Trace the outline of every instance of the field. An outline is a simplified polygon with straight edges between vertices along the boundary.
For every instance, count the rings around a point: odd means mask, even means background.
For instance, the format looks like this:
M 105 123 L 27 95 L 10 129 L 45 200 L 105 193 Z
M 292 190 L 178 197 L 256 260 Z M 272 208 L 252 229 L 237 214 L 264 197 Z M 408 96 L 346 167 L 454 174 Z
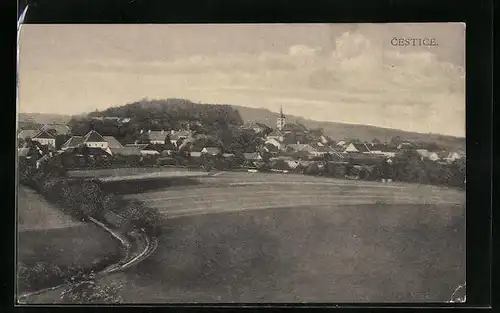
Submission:
M 18 231 L 17 252 L 18 262 L 31 266 L 38 262 L 47 262 L 58 265 L 62 268 L 73 267 L 88 269 L 117 260 L 121 252 L 118 242 L 105 231 L 95 225 L 74 220 L 57 209 L 34 191 L 23 186 L 18 187 Z
M 331 302 L 397 302 L 446 301 L 456 286 L 465 281 L 465 194 L 456 190 L 407 184 L 384 185 L 371 182 L 345 181 L 296 175 L 228 173 L 219 176 L 199 179 L 202 184 L 190 187 L 169 188 L 164 190 L 126 196 L 140 199 L 159 209 L 173 219 L 165 226 L 166 232 L 160 239 L 160 246 L 156 253 L 125 275 L 127 282 L 122 294 L 127 302 Z
M 197 178 L 198 185 L 165 188 L 138 194 L 130 194 L 122 197 L 139 199 L 158 209 L 171 219 L 167 221 L 156 252 L 140 264 L 124 273 L 108 276 L 105 280 L 120 280 L 125 282 L 121 295 L 127 303 L 263 302 L 443 302 L 448 300 L 455 287 L 465 281 L 465 193 L 459 190 L 411 184 L 350 181 L 290 174 L 236 173 L 223 173 L 217 176 Z M 47 302 L 47 294 L 37 300 Z
M 67 175 L 70 177 L 97 177 L 95 178 L 106 177 L 126 176 L 135 175 L 142 175 L 166 173 L 177 172 L 187 172 L 187 169 L 179 168 L 173 168 L 163 167 L 155 168 L 140 167 L 136 168 L 124 168 L 106 169 L 84 170 L 74 170 L 68 171 Z

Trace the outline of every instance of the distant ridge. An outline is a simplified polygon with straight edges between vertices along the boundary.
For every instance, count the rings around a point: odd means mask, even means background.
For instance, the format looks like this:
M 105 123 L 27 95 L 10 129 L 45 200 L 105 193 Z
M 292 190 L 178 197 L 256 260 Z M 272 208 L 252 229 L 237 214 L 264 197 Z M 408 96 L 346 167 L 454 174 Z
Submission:
M 333 122 L 316 121 L 297 116 L 290 115 L 285 112 L 288 123 L 300 123 L 312 129 L 322 128 L 325 134 L 335 140 L 348 139 L 358 139 L 362 141 L 370 141 L 376 138 L 383 142 L 388 142 L 394 137 L 398 136 L 403 140 L 429 142 L 434 142 L 444 148 L 455 150 L 465 150 L 465 138 L 446 135 L 420 133 L 374 126 Z M 258 122 L 274 128 L 276 127 L 276 119 L 279 113 L 263 108 L 254 108 L 236 105 L 224 104 L 231 107 L 238 112 L 243 123 L 252 122 Z M 39 124 L 54 123 L 66 123 L 70 120 L 72 116 L 66 115 L 35 113 L 19 113 L 19 122 L 34 122 Z M 181 107 L 196 107 L 199 103 L 184 99 L 176 99 L 172 98 L 167 101 Z M 155 108 L 155 103 L 159 100 L 142 100 L 142 108 Z M 115 106 L 110 110 L 104 110 L 110 113 L 124 106 Z
M 334 122 L 316 121 L 297 116 L 290 115 L 285 113 L 288 123 L 298 123 L 303 124 L 312 129 L 322 128 L 325 134 L 336 140 L 346 139 L 347 138 L 358 139 L 362 141 L 370 141 L 375 138 L 383 142 L 388 142 L 393 137 L 398 136 L 403 140 L 415 141 L 434 142 L 445 148 L 456 149 L 465 149 L 465 138 L 439 134 L 430 134 L 413 132 L 396 129 L 386 128 L 375 126 Z M 244 122 L 254 121 L 265 124 L 271 127 L 276 127 L 276 119 L 279 113 L 263 108 L 254 108 L 232 105 L 240 114 Z

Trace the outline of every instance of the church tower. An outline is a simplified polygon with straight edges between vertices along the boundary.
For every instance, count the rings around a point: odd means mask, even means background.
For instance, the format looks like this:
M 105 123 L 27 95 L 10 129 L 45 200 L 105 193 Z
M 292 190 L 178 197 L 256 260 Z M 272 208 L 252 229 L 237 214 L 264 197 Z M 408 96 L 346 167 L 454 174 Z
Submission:
M 280 114 L 278 118 L 277 119 L 277 129 L 281 131 L 283 128 L 286 122 L 286 119 L 283 113 L 282 106 L 281 106 L 280 110 Z

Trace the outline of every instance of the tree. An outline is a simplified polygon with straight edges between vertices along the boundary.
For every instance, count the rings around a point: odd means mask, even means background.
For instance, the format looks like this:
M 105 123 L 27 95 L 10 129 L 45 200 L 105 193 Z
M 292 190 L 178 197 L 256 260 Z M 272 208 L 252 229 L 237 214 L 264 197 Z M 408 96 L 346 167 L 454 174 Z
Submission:
M 399 146 L 402 142 L 402 138 L 401 140 L 400 136 L 395 136 L 391 138 L 389 145 L 395 147 Z
M 123 281 L 115 281 L 104 283 L 98 283 L 93 280 L 85 280 L 77 284 L 71 286 L 63 291 L 61 295 L 61 302 L 65 303 L 80 304 L 114 304 L 123 302 L 123 298 L 118 294 L 123 287 Z

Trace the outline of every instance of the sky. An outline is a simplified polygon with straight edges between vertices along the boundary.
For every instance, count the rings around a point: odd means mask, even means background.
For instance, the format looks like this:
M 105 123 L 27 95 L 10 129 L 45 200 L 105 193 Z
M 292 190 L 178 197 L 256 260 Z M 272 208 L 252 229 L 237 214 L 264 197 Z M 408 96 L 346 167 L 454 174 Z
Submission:
M 24 24 L 20 32 L 18 73 L 19 77 L 18 103 L 20 112 L 76 114 L 118 106 L 142 99 L 184 98 L 205 103 L 230 104 L 269 109 L 276 112 L 283 106 L 284 113 L 317 120 L 371 125 L 426 133 L 430 132 L 465 137 L 465 25 L 460 23 L 422 24 L 187 24 L 164 25 L 130 24 L 87 25 L 83 24 Z M 392 38 L 434 38 L 435 46 L 394 46 Z

